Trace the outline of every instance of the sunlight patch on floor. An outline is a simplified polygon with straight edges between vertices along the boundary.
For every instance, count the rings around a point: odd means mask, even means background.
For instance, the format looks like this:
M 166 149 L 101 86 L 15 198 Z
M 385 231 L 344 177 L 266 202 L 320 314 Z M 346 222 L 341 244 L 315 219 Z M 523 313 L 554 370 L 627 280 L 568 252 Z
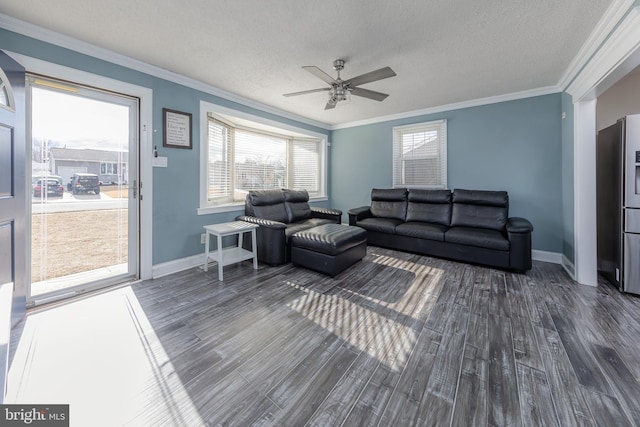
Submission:
M 395 322 L 368 309 L 336 295 L 327 295 L 303 288 L 293 283 L 288 284 L 302 290 L 307 293 L 286 305 L 323 328 L 334 334 L 359 350 L 363 351 L 395 370 L 399 371 L 406 361 L 417 337 L 416 331 Z M 390 352 L 392 343 L 396 343 L 402 347 Z M 318 311 L 318 307 L 326 308 Z
M 71 425 L 111 426 L 130 425 L 161 425 L 192 426 L 204 424 L 181 382 L 144 312 L 131 289 L 127 287 L 51 309 L 31 314 L 27 318 L 8 376 L 7 403 L 54 404 L 70 404 Z
M 443 270 L 403 261 L 403 267 L 416 274 L 415 278 L 403 296 L 393 302 L 386 301 L 345 288 L 335 293 L 321 293 L 292 282 L 286 284 L 302 291 L 303 295 L 287 304 L 287 306 L 362 351 L 377 359 L 394 370 L 399 371 L 405 365 L 419 333 L 419 328 L 412 327 L 411 320 L 415 320 L 410 314 L 432 309 L 437 297 L 428 293 L 429 289 L 440 285 Z M 378 257 L 375 261 L 398 269 L 398 259 L 387 257 Z M 417 295 L 425 296 L 416 301 L 406 300 Z M 365 306 L 370 304 L 374 309 Z M 403 318 L 410 315 L 411 319 Z

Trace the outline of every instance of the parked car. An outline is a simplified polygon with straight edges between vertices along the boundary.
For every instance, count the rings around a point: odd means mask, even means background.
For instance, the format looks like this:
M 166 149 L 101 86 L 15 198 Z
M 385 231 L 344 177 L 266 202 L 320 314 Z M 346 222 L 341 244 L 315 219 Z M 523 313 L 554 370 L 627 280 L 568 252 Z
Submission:
M 32 186 L 36 186 L 35 185 L 38 180 L 47 178 L 59 180 L 62 184 L 63 180 L 61 176 L 53 174 L 46 172 L 37 172 L 32 175 Z
M 100 183 L 98 175 L 94 174 L 86 173 L 75 173 L 72 177 L 70 182 L 67 186 L 68 191 L 71 191 L 74 195 L 79 194 L 92 192 L 96 195 L 100 193 Z
M 57 178 L 50 177 L 48 178 L 41 178 L 34 181 L 33 188 L 33 197 L 41 197 L 45 194 L 52 197 L 63 197 L 64 189 L 62 184 L 62 180 Z

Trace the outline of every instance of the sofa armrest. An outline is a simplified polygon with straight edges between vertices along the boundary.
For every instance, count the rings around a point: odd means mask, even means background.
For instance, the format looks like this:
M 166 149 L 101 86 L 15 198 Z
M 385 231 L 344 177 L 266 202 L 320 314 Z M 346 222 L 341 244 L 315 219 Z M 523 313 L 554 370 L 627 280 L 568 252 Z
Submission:
M 235 218 L 237 219 L 235 220 L 248 222 L 250 223 L 260 225 L 258 226 L 274 229 L 286 229 L 286 224 L 276 221 L 266 219 L 258 218 L 251 216 L 242 215 Z
M 311 207 L 311 217 L 316 218 L 328 219 L 334 221 L 339 224 L 341 221 L 342 215 L 342 211 L 337 209 L 326 208 L 316 207 Z
M 367 218 L 372 216 L 370 210 L 370 206 L 365 206 L 351 209 L 348 211 L 349 219 L 349 225 L 355 226 L 357 221 Z
M 276 221 L 259 218 L 251 216 L 242 215 L 235 218 L 236 220 L 243 221 L 259 225 L 256 231 L 258 261 L 274 266 L 283 264 L 287 262 L 286 227 L 284 223 Z M 243 239 L 243 249 L 251 250 L 251 239 Z
M 514 270 L 523 272 L 532 268 L 532 256 L 531 233 L 534 230 L 532 224 L 525 218 L 514 217 L 508 218 L 506 227 L 510 246 L 510 267 Z
M 508 233 L 531 233 L 533 230 L 533 225 L 527 219 L 519 217 L 512 217 L 507 220 L 506 228 Z

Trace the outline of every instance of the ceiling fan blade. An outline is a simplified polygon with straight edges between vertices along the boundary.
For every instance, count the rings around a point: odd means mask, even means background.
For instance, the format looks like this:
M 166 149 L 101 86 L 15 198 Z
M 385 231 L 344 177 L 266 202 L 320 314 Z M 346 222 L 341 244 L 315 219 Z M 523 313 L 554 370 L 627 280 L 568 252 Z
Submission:
M 351 78 L 346 83 L 350 84 L 352 88 L 353 87 L 368 83 L 379 80 L 391 77 L 396 76 L 396 73 L 389 67 L 385 67 L 380 69 Z
M 336 101 L 330 99 L 325 106 L 325 110 L 332 109 L 336 107 Z
M 359 96 L 378 101 L 382 101 L 390 95 L 383 93 L 362 88 L 356 87 L 349 89 L 353 95 Z
M 325 82 L 331 85 L 337 82 L 336 81 L 333 77 L 332 77 L 317 67 L 315 66 L 303 66 L 302 68 L 311 73 Z
M 327 88 L 314 89 L 310 90 L 295 92 L 291 93 L 283 94 L 283 96 L 288 97 L 301 95 L 319 92 L 328 91 L 332 88 L 327 87 Z

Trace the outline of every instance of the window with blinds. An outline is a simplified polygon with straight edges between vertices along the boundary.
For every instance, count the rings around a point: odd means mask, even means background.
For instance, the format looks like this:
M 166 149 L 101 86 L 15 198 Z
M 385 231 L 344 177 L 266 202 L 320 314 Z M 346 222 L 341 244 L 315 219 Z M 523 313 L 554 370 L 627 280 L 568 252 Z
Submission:
M 230 124 L 209 116 L 208 120 L 207 197 L 208 203 L 215 206 L 244 201 L 248 191 L 285 188 L 298 189 L 306 189 L 312 197 L 324 196 L 323 172 L 324 164 L 324 141 L 312 138 L 306 139 L 271 133 Z
M 430 122 L 393 128 L 393 187 L 442 189 L 447 188 L 447 149 L 446 120 L 439 120 Z
M 311 140 L 293 139 L 291 143 L 291 152 L 292 164 L 290 181 L 293 189 L 306 189 L 310 195 L 322 195 L 321 174 L 322 166 L 321 162 L 322 156 L 321 144 L 316 140 Z
M 232 132 L 230 127 L 223 123 L 210 119 L 208 125 L 208 148 L 207 171 L 207 200 L 216 204 L 232 202 L 231 181 L 231 136 Z

